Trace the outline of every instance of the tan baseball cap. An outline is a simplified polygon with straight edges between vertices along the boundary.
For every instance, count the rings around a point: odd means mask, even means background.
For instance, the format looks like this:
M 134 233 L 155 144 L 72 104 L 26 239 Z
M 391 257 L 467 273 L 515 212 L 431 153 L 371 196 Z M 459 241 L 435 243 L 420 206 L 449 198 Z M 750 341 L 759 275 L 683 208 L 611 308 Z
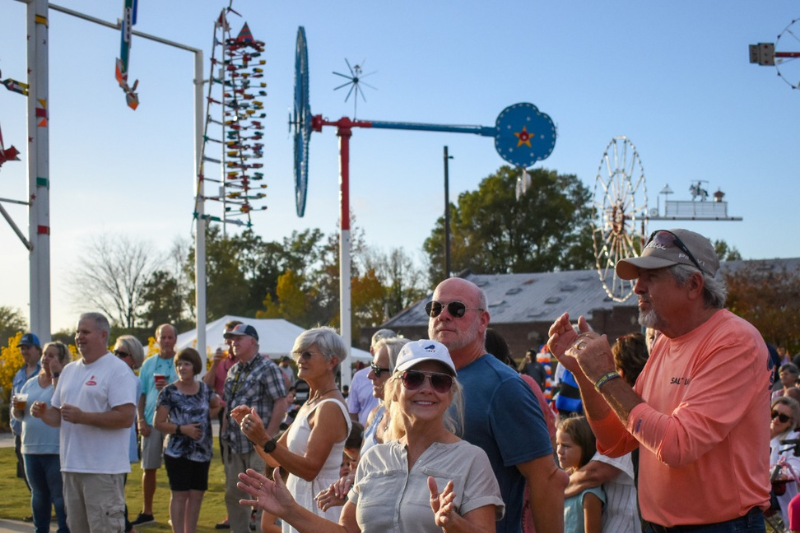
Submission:
M 619 260 L 615 268 L 617 274 L 621 279 L 628 280 L 637 279 L 639 269 L 649 270 L 663 268 L 679 264 L 684 264 L 697 268 L 713 277 L 719 268 L 719 261 L 713 246 L 709 239 L 697 233 L 683 229 L 674 229 L 670 230 L 660 230 L 653 233 L 639 257 Z

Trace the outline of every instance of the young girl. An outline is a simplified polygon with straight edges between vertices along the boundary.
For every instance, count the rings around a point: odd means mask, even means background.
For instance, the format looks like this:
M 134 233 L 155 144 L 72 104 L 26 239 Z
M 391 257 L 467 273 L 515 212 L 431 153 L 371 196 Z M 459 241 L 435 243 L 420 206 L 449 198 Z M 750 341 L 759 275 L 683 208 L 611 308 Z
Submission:
M 569 473 L 582 468 L 591 460 L 596 450 L 596 442 L 590 426 L 585 417 L 577 416 L 564 419 L 559 422 L 556 437 L 558 459 L 561 467 Z M 565 517 L 564 533 L 601 533 L 602 513 L 605 502 L 605 494 L 601 487 L 588 489 L 573 497 L 565 499 L 564 509 Z

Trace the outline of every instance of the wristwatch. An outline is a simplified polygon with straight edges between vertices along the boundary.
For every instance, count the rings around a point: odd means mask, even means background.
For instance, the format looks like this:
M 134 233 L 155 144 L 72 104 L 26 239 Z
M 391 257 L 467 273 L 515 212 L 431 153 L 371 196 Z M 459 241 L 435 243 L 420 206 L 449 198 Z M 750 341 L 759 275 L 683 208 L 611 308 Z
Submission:
M 60 376 L 60 372 L 51 372 L 52 378 L 59 378 Z
M 182 435 L 181 428 L 181 426 L 176 424 L 176 428 L 175 435 L 178 436 Z
M 265 453 L 272 453 L 276 448 L 277 444 L 277 440 L 278 439 L 274 438 L 265 443 L 263 447 L 263 449 Z

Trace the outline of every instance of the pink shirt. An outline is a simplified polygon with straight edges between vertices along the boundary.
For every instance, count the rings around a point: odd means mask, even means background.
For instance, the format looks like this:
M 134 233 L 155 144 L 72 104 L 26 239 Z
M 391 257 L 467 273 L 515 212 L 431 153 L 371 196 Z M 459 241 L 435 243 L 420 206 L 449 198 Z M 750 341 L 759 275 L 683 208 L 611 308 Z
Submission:
M 614 457 L 629 452 L 641 444 L 639 486 L 639 500 L 643 519 L 665 526 L 715 523 L 740 517 L 756 506 L 767 509 L 769 501 L 769 414 L 772 369 L 764 340 L 752 325 L 726 310 L 719 310 L 701 326 L 678 338 L 670 339 L 663 335 L 654 344 L 649 360 L 633 388 L 646 401 L 632 409 L 626 428 L 613 413 L 599 421 L 590 421 L 601 453 Z
M 222 406 L 225 407 L 224 394 L 224 387 L 228 371 L 237 361 L 235 357 L 230 353 L 222 362 L 218 364 L 215 370 L 215 383 L 213 388 L 219 397 Z

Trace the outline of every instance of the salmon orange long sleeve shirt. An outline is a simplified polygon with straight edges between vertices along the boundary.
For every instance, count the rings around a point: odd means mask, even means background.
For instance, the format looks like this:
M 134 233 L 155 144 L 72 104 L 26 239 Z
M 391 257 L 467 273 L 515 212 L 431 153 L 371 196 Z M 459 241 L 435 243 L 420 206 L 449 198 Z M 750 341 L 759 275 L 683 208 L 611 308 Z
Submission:
M 651 356 L 633 389 L 646 401 L 631 410 L 626 428 L 612 411 L 601 420 L 590 420 L 601 453 L 618 457 L 640 445 L 639 498 L 643 519 L 665 526 L 714 523 L 733 519 L 743 515 L 756 506 L 767 509 L 769 500 L 769 409 L 772 369 L 764 340 L 752 325 L 726 310 L 720 310 L 701 326 L 678 338 L 670 339 L 662 335 L 653 346 Z

